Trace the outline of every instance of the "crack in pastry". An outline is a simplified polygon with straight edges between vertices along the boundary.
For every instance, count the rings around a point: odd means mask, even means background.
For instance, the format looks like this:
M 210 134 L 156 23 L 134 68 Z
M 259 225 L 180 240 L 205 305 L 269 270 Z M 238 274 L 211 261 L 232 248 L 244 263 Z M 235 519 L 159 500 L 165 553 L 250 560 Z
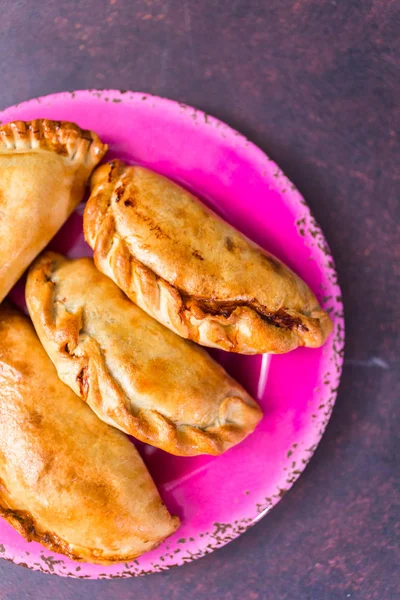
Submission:
M 0 516 L 29 541 L 38 542 L 55 552 L 63 554 L 74 560 L 103 564 L 129 561 L 157 546 L 179 527 L 179 519 L 170 515 L 162 501 L 148 471 L 133 444 L 118 430 L 105 424 L 58 378 L 56 370 L 41 345 L 29 320 L 5 302 L 0 309 Z
M 0 126 L 0 303 L 7 294 L 31 262 L 41 251 L 60 228 L 83 197 L 87 181 L 93 169 L 101 160 L 107 149 L 94 132 L 81 130 L 76 124 L 65 122 L 39 119 L 28 122 L 18 121 Z
M 246 307 L 255 310 L 266 322 L 278 327 L 289 329 L 297 328 L 302 331 L 308 331 L 306 325 L 298 318 L 291 316 L 281 308 L 274 313 L 270 313 L 263 307 L 258 305 L 257 300 L 253 299 L 251 302 L 245 301 L 239 301 L 235 302 L 229 301 L 218 301 L 201 298 L 187 297 L 181 294 L 185 308 L 190 311 L 196 312 L 196 308 L 205 313 L 215 316 L 223 316 L 227 320 L 238 307 Z
M 235 381 L 201 348 L 171 332 L 132 303 L 111 280 L 96 269 L 91 259 L 68 260 L 57 254 L 49 252 L 39 257 L 31 267 L 26 285 L 26 299 L 29 311 L 40 339 L 57 369 L 60 378 L 85 400 L 102 420 L 143 441 L 176 455 L 219 454 L 241 441 L 254 430 L 262 415 L 260 408 L 239 384 Z
M 93 249 L 96 266 L 109 277 L 136 303 L 149 314 L 181 336 L 203 345 L 246 354 L 287 352 L 299 346 L 320 347 L 331 331 L 332 324 L 328 314 L 321 309 L 314 295 L 305 283 L 279 260 L 251 242 L 216 215 L 191 194 L 171 181 L 145 168 L 126 165 L 117 159 L 98 168 L 92 176 L 92 191 L 84 212 L 84 230 L 86 240 Z

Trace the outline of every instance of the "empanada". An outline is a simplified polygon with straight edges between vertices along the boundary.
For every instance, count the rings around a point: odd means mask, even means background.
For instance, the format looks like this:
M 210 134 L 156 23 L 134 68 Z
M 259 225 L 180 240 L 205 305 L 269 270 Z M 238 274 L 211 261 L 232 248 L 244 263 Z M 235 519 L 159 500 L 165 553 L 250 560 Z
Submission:
M 156 546 L 177 529 L 180 519 L 171 516 L 164 505 L 152 480 L 135 447 L 124 434 L 100 421 L 89 407 L 61 382 L 54 367 L 41 345 L 29 320 L 5 303 L 0 309 L 0 515 L 28 540 L 39 542 L 54 552 L 62 553 L 73 559 L 102 564 L 128 561 Z
M 239 442 L 254 429 L 261 417 L 261 411 L 253 399 L 203 349 L 176 335 L 148 315 L 128 299 L 110 279 L 98 271 L 91 259 L 68 260 L 57 254 L 48 252 L 38 258 L 29 271 L 26 289 L 26 299 L 29 311 L 40 339 L 57 369 L 60 378 L 88 403 L 100 418 L 143 441 L 177 455 L 218 454 Z
M 30 263 L 48 243 L 82 199 L 89 174 L 104 155 L 107 148 L 93 132 L 83 130 L 71 123 L 38 119 L 30 122 L 19 121 L 0 126 L 0 303 Z
M 331 321 L 305 283 L 280 261 L 251 242 L 216 215 L 191 194 L 169 180 L 145 168 L 127 165 L 115 160 L 95 170 L 92 179 L 92 192 L 84 213 L 84 230 L 86 239 L 93 249 L 96 266 L 113 280 L 135 302 L 148 313 L 175 332 L 200 344 L 243 354 L 265 353 L 283 353 L 300 346 L 317 347 L 323 344 L 331 329 Z

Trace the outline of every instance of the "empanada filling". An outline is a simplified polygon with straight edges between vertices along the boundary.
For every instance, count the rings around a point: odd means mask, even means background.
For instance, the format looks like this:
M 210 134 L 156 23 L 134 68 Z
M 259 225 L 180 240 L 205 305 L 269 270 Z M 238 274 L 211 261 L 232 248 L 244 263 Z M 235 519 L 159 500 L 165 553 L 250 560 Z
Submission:
M 242 307 L 247 307 L 253 310 L 266 322 L 279 328 L 288 329 L 292 330 L 296 328 L 302 331 L 309 331 L 299 318 L 293 317 L 287 313 L 284 309 L 280 309 L 274 313 L 269 312 L 266 308 L 261 305 L 254 299 L 251 301 L 225 301 L 210 299 L 205 299 L 189 297 L 184 297 L 183 301 L 186 309 L 195 313 L 196 309 L 200 309 L 203 313 L 208 313 L 214 316 L 222 316 L 229 319 L 237 308 Z

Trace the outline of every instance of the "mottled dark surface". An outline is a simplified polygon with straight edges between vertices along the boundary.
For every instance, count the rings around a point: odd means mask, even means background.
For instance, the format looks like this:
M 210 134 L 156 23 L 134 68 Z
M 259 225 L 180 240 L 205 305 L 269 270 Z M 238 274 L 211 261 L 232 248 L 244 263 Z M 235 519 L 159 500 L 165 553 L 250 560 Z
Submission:
M 303 476 L 268 517 L 236 541 L 200 561 L 166 573 L 135 580 L 92 582 L 65 580 L 28 571 L 5 562 L 0 562 L 0 600 L 134 599 L 283 600 L 311 599 L 394 600 L 400 597 L 399 572 L 399 510 L 398 467 L 400 335 L 399 139 L 400 72 L 398 39 L 400 28 L 399 4 L 394 0 L 196 0 L 95 0 L 60 2 L 56 0 L 0 0 L 0 108 L 39 95 L 70 89 L 111 87 L 144 91 L 173 98 L 198 107 L 230 123 L 260 145 L 282 167 L 304 195 L 325 232 L 337 262 L 346 307 L 347 341 L 345 368 L 337 404 L 322 443 Z

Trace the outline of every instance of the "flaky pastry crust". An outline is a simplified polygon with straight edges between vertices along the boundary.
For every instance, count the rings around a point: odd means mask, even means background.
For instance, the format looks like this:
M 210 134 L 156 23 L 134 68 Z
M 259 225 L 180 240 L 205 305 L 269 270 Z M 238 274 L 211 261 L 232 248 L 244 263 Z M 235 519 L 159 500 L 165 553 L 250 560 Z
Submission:
M 87 181 L 93 169 L 101 160 L 107 149 L 94 132 L 81 130 L 76 124 L 65 122 L 40 119 L 28 122 L 18 121 L 0 126 L 0 303 L 30 263 L 56 233 L 83 197 Z
M 103 564 L 129 561 L 150 550 L 175 531 L 179 525 L 179 518 L 171 516 L 164 505 L 144 464 L 133 444 L 120 431 L 103 423 L 58 377 L 55 369 L 41 345 L 29 320 L 5 302 L 0 308 L 0 516 L 6 520 L 29 541 L 36 541 L 55 552 L 63 554 L 74 560 Z
M 135 302 L 149 314 L 181 336 L 203 345 L 246 354 L 287 352 L 299 346 L 317 347 L 323 344 L 332 327 L 328 314 L 323 311 L 307 285 L 280 261 L 251 242 L 216 215 L 191 194 L 169 180 L 149 170 L 115 160 L 98 168 L 92 176 L 92 191 L 84 213 L 84 236 L 93 249 L 96 266 L 109 277 Z
M 219 454 L 239 442 L 252 432 L 262 416 L 260 408 L 238 383 L 231 378 L 203 349 L 176 335 L 149 316 L 129 300 L 110 279 L 98 271 L 91 259 L 68 260 L 57 254 L 48 252 L 39 257 L 29 271 L 26 289 L 26 299 L 29 311 L 40 339 L 57 369 L 60 378 L 88 403 L 101 419 L 147 443 L 177 455 Z

